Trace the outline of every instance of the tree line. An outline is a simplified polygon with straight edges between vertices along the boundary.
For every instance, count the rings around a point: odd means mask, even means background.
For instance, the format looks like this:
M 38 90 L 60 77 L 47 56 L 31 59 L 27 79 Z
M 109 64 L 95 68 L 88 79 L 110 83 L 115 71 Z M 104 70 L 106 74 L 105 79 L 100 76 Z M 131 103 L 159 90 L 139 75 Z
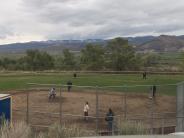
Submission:
M 9 70 L 27 70 L 31 71 L 52 70 L 103 70 L 101 71 L 108 70 L 118 71 L 127 70 L 138 70 L 142 68 L 146 67 L 152 64 L 152 63 L 158 57 L 149 55 L 150 56 L 143 56 L 139 54 L 136 53 L 134 47 L 130 45 L 129 46 L 128 40 L 126 40 L 122 38 L 114 38 L 116 39 L 109 40 L 105 46 L 103 46 L 96 44 L 87 44 L 84 49 L 81 50 L 80 54 L 75 54 L 66 49 L 63 50 L 61 55 L 54 56 L 42 51 L 36 50 L 28 50 L 26 51 L 26 55 L 20 58 L 16 59 L 8 58 L 4 58 L 0 59 L 0 69 Z

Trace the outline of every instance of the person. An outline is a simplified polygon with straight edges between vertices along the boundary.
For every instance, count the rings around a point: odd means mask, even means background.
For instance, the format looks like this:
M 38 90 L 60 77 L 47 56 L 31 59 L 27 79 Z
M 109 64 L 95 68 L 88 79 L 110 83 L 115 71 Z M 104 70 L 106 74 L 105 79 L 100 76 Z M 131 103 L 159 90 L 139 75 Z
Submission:
M 49 91 L 49 99 L 53 99 L 51 98 L 55 99 L 56 95 L 56 92 L 54 87 L 50 89 L 52 90 Z
M 77 76 L 76 72 L 75 74 L 74 72 L 73 77 L 76 78 Z
M 156 85 L 153 85 L 152 90 L 153 94 L 153 98 L 155 98 L 156 92 Z
M 88 119 L 88 117 L 89 105 L 87 101 L 84 106 L 84 120 L 87 121 Z
M 156 92 L 156 88 L 157 90 L 156 85 L 152 85 L 154 86 L 151 86 L 150 91 L 150 97 L 148 98 L 155 98 Z
M 143 79 L 146 79 L 147 77 L 147 73 L 145 72 L 143 72 Z
M 73 82 L 69 81 L 68 80 L 67 84 L 68 91 L 69 93 L 72 87 L 72 83 Z
M 107 115 L 106 113 L 105 122 L 106 120 L 108 124 L 108 128 L 110 132 L 112 132 L 113 126 L 114 114 L 111 108 L 109 108 Z

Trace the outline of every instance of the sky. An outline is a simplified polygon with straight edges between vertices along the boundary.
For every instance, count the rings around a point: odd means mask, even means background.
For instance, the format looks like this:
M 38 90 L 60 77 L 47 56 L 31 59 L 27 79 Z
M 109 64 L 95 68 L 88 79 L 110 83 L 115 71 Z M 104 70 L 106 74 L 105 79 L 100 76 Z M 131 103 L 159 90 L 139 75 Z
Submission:
M 166 34 L 167 35 L 184 35 L 184 0 L 0 0 L 0 44 L 4 44 L 18 42 L 38 41 L 47 40 L 79 39 L 103 39 L 112 38 L 120 36 L 133 36 L 156 35 Z

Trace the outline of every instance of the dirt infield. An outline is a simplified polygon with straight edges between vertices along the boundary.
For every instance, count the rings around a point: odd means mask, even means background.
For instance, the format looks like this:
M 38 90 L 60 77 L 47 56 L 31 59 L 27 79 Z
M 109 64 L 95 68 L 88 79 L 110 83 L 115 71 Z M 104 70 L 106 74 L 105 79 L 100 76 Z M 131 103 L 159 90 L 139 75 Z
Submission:
M 62 122 L 68 124 L 76 124 L 80 126 L 90 130 L 94 130 L 97 126 L 96 119 L 95 120 L 96 114 L 96 96 L 95 92 L 88 92 L 90 91 L 82 92 L 62 92 L 62 99 L 59 98 L 59 92 L 54 100 L 48 100 L 48 90 L 42 90 L 38 91 L 34 91 L 30 92 L 29 97 L 29 123 L 33 125 L 41 125 L 48 126 L 54 123 L 60 123 L 60 111 L 62 111 Z M 126 94 L 126 102 L 125 99 L 125 95 L 122 93 L 109 92 L 107 93 L 99 93 L 98 98 L 98 111 L 99 115 L 98 124 L 101 130 L 106 128 L 105 115 L 107 112 L 108 108 L 112 108 L 116 116 L 116 120 L 122 120 L 126 117 L 127 118 L 141 119 L 145 119 L 150 116 L 150 112 L 159 113 L 156 117 L 160 117 L 161 113 L 176 112 L 176 101 L 174 96 L 157 96 L 155 100 L 152 103 L 147 94 Z M 20 120 L 26 120 L 27 102 L 27 98 L 26 93 L 22 94 L 17 94 L 13 96 L 13 107 L 12 105 L 13 113 L 13 121 Z M 91 116 L 87 122 L 83 120 L 83 109 L 85 101 L 88 101 L 90 107 L 89 116 Z M 174 117 L 174 115 L 167 115 L 164 117 Z M 172 119 L 171 123 L 174 125 L 174 121 Z M 168 126 L 172 124 L 164 124 Z M 146 120 L 149 122 L 149 119 Z

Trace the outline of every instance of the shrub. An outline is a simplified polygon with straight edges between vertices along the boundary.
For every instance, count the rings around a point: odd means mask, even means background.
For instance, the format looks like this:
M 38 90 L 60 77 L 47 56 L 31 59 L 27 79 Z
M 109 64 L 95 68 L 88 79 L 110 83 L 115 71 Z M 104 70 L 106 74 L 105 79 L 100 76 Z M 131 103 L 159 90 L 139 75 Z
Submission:
M 11 125 L 7 122 L 4 122 L 0 128 L 0 138 L 29 138 L 31 135 L 31 131 L 30 127 L 27 126 L 26 123 L 23 122 L 15 123 Z
M 68 138 L 77 137 L 86 136 L 89 134 L 87 133 L 81 129 L 76 125 L 70 126 L 55 124 L 49 127 L 48 131 L 46 132 L 47 131 L 36 133 L 32 130 L 30 128 L 26 123 L 22 122 L 18 122 L 11 125 L 7 122 L 4 122 L 0 128 L 0 138 Z
M 120 122 L 118 125 L 119 134 L 122 135 L 141 135 L 148 134 L 148 130 L 145 128 L 143 123 L 139 122 L 130 121 L 126 120 L 127 121 Z
M 87 135 L 85 133 L 85 132 L 76 125 L 73 125 L 69 127 L 70 126 L 62 125 L 62 126 L 58 124 L 55 124 L 49 128 L 48 134 L 48 138 L 64 138 L 79 137 Z

